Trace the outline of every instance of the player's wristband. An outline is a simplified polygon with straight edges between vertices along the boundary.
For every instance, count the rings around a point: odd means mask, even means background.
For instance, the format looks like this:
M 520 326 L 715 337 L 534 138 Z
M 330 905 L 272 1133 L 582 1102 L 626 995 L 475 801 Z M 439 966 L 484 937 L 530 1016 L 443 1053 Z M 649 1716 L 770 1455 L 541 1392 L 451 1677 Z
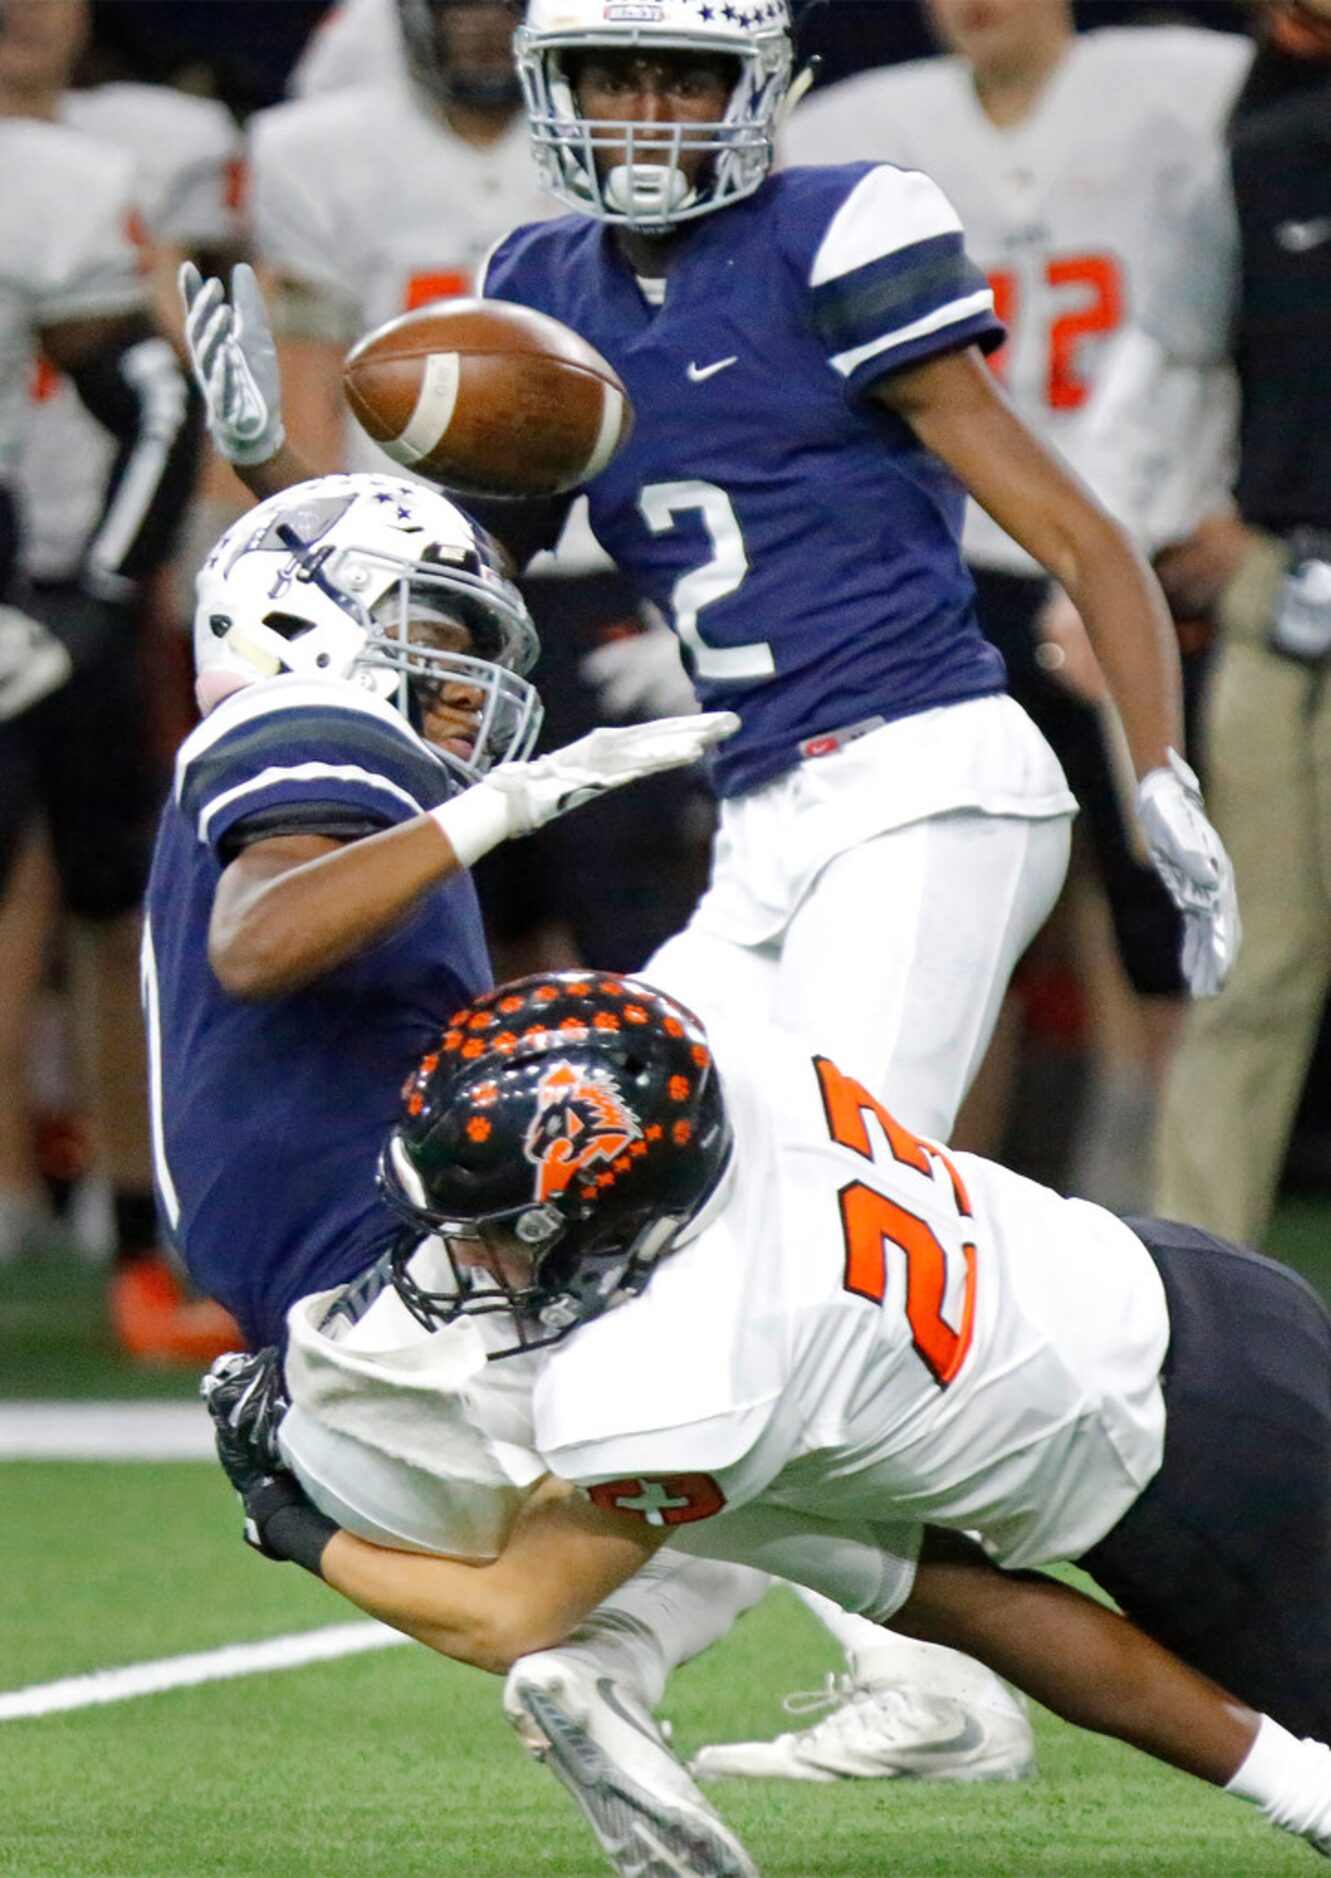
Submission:
M 246 1494 L 244 1501 L 250 1542 L 268 1558 L 295 1563 L 321 1578 L 321 1559 L 328 1542 L 342 1528 L 312 1505 L 293 1476 L 282 1474 L 266 1480 Z
M 461 866 L 468 868 L 512 833 L 508 798 L 498 789 L 489 787 L 483 780 L 427 812 L 448 839 Z

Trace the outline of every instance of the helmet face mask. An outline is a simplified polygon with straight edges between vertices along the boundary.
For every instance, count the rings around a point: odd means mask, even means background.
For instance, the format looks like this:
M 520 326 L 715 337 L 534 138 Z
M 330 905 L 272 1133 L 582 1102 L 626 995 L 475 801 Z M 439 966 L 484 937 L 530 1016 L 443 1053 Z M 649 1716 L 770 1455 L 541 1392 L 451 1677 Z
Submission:
M 466 109 L 511 113 L 518 109 L 523 97 L 511 56 L 512 8 L 508 0 L 395 0 L 408 71 L 415 85 L 435 109 L 459 106 Z
M 423 1291 L 409 1272 L 410 1243 L 394 1261 L 394 1283 L 423 1324 L 504 1311 L 515 1325 L 516 1341 L 492 1357 L 548 1344 L 639 1291 L 716 1189 L 729 1162 L 730 1131 L 714 1066 L 700 1026 L 684 1008 L 635 980 L 565 972 L 515 981 L 456 1013 L 438 1048 L 425 1058 L 406 1091 L 406 1113 L 381 1155 L 380 1180 L 388 1199 L 418 1230 L 441 1237 L 453 1266 L 456 1286 L 446 1294 Z
M 284 672 L 343 679 L 397 706 L 419 730 L 444 699 L 457 734 L 431 747 L 468 782 L 497 763 L 529 756 L 540 727 L 542 706 L 526 676 L 540 646 L 522 597 L 503 572 L 493 542 L 445 497 L 420 485 L 373 474 L 316 478 L 263 502 L 224 534 L 198 576 L 194 637 L 200 702 L 205 711 L 235 688 Z
M 546 187 L 571 208 L 607 223 L 657 235 L 755 193 L 771 169 L 775 129 L 792 80 L 790 20 L 785 0 L 748 0 L 729 8 L 703 0 L 643 0 L 640 5 L 605 0 L 531 0 L 526 20 L 514 38 L 536 162 Z M 722 116 L 714 121 L 647 123 L 585 116 L 577 95 L 577 70 L 590 57 L 611 52 L 728 60 L 736 73 Z

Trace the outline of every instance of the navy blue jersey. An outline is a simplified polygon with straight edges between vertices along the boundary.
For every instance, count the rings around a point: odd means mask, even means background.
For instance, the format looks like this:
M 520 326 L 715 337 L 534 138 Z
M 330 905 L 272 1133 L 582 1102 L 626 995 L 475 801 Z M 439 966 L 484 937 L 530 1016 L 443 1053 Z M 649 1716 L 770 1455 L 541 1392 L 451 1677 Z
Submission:
M 986 281 L 965 256 L 959 220 L 934 183 L 916 171 L 863 165 L 781 172 L 751 198 L 693 224 L 678 237 L 661 305 L 653 305 L 621 256 L 613 230 L 575 215 L 515 231 L 491 255 L 482 291 L 553 314 L 594 343 L 624 379 L 638 419 L 626 447 L 588 489 L 592 524 L 605 549 L 676 625 L 702 704 L 739 712 L 742 728 L 715 753 L 714 779 L 721 794 L 741 794 L 796 763 L 802 742 L 874 717 L 886 720 L 1003 689 L 1003 661 L 981 636 L 959 543 L 965 492 L 900 419 L 864 394 L 888 374 L 974 342 L 990 349 L 1004 336 Z
M 227 699 L 187 740 L 178 757 L 173 795 L 163 813 L 148 892 L 144 963 L 156 1175 L 160 1213 L 196 1284 L 228 1307 L 255 1344 L 283 1339 L 285 1311 L 298 1296 L 348 1280 L 384 1251 L 398 1228 L 375 1185 L 376 1155 L 397 1114 L 403 1080 L 455 1010 L 490 985 L 489 964 L 471 879 L 459 875 L 432 891 L 407 921 L 369 950 L 299 993 L 246 1003 L 223 991 L 207 961 L 207 933 L 216 886 L 225 863 L 249 841 L 279 834 L 320 833 L 351 840 L 403 821 L 447 798 L 452 786 L 447 768 L 391 707 L 345 684 L 280 676 Z

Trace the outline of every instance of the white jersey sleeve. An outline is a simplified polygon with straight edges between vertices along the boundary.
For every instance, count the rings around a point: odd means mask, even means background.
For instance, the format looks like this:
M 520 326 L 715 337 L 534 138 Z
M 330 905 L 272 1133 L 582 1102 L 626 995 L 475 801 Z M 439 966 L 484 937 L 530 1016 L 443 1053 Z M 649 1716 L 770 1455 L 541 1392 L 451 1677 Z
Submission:
M 353 232 L 339 215 L 339 197 L 319 159 L 325 139 L 337 137 L 337 123 L 320 108 L 313 115 L 305 105 L 278 106 L 256 114 L 248 128 L 251 206 L 256 253 L 276 273 L 333 293 L 350 311 L 359 299 L 358 258 Z M 349 323 L 354 329 L 354 312 L 349 312 Z
M 488 1364 L 482 1336 L 471 1321 L 425 1331 L 388 1284 L 369 1302 L 331 1308 L 362 1285 L 302 1298 L 289 1312 L 285 1369 L 293 1405 L 281 1431 L 284 1455 L 320 1507 L 358 1535 L 372 1541 L 480 1562 L 500 1553 L 513 1521 L 545 1469 L 525 1438 L 533 1358 L 512 1358 Z M 436 1256 L 424 1278 L 436 1290 L 444 1280 L 444 1261 Z M 431 1258 L 429 1243 L 415 1257 Z
M 1184 536 L 1202 515 L 1225 504 L 1231 480 L 1237 424 L 1237 388 L 1227 355 L 1238 286 L 1238 235 L 1225 153 L 1217 148 L 1179 203 L 1173 241 L 1161 244 L 1142 287 L 1136 316 L 1109 350 L 1085 414 L 1083 471 L 1101 498 L 1149 551 Z M 1192 439 L 1193 448 L 1181 452 L 1179 439 Z
M 151 237 L 193 250 L 233 244 L 242 237 L 241 168 L 243 141 L 229 110 L 214 100 L 193 97 L 159 84 L 117 83 L 64 94 L 61 103 L 62 122 L 125 151 L 136 165 L 138 202 Z

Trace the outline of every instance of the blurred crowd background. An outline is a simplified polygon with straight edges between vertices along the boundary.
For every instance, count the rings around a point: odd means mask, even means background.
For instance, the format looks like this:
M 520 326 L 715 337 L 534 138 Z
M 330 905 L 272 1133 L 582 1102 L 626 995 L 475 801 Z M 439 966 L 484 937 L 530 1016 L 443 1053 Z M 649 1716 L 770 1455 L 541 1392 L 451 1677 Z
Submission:
M 0 671 L 0 1263 L 67 1257 L 107 1264 L 109 1331 L 132 1361 L 195 1361 L 210 1349 L 207 1305 L 189 1298 L 156 1243 L 150 1161 L 151 1082 L 137 1010 L 138 911 L 154 817 L 175 748 L 194 721 L 189 643 L 191 577 L 208 545 L 248 500 L 227 467 L 210 458 L 187 400 L 174 276 L 185 257 L 214 272 L 248 256 L 258 263 L 276 320 L 291 438 L 318 469 L 371 465 L 375 453 L 348 431 L 337 388 L 340 357 L 358 334 L 412 305 L 468 289 L 475 265 L 506 227 L 553 210 L 538 194 L 515 90 L 494 78 L 492 39 L 512 26 L 498 2 L 440 8 L 481 36 L 453 43 L 455 71 L 475 77 L 432 97 L 410 22 L 441 28 L 424 0 L 0 0 L 0 119 L 57 118 L 105 147 L 107 177 L 127 177 L 141 300 L 91 299 L 37 330 L 11 475 L 20 497 L 21 539 L 3 598 L 50 633 L 72 674 L 31 701 Z M 1059 1186 L 1126 1211 L 1155 1205 L 1175 1175 L 1161 1160 L 1157 1115 L 1187 1021 L 1176 980 L 1156 970 L 1114 855 L 1133 857 L 1110 725 L 1073 646 L 1042 635 L 1043 584 L 976 549 L 984 624 L 1001 645 L 1022 699 L 1110 749 L 1073 782 L 1082 801 L 1078 857 L 1061 907 L 1020 970 L 991 1061 L 963 1117 L 960 1139 Z M 685 918 L 703 881 L 712 810 L 701 782 L 668 778 L 629 792 L 482 864 L 480 883 L 498 974 L 582 962 L 630 971 Z M 600 720 L 688 708 L 688 682 L 666 638 L 577 530 L 526 582 L 545 648 L 538 671 L 551 747 Z M 986 30 L 986 0 L 825 0 L 804 10 L 800 50 L 818 63 L 815 93 L 791 127 L 798 161 L 917 157 L 903 90 L 899 144 L 889 101 L 816 116 L 819 94 L 869 71 L 932 57 Z M 1284 1089 L 1257 1145 L 1224 1137 L 1220 1153 L 1256 1165 L 1250 1188 L 1204 1224 L 1239 1237 L 1260 1237 L 1277 1190 L 1331 1194 L 1331 1049 L 1320 1017 L 1331 932 L 1294 935 L 1311 965 L 1293 990 L 1287 965 L 1255 1027 L 1281 1038 Z M 1185 42 L 1179 82 L 1197 86 L 1199 135 L 1172 180 L 1181 196 L 1227 145 L 1253 42 L 1316 64 L 1329 56 L 1313 12 L 1219 0 L 1077 0 L 1075 29 L 1199 27 L 1216 38 Z M 1214 508 L 1151 543 L 1175 609 L 1197 735 L 1191 757 L 1207 777 L 1206 703 L 1223 600 L 1259 529 L 1281 539 L 1285 522 L 1244 511 L 1237 546 L 1222 486 Z M 176 351 L 156 381 L 157 417 L 118 421 L 113 397 L 96 406 L 96 348 L 146 343 L 133 311 Z M 132 551 L 110 566 L 107 521 L 151 432 L 161 482 Z M 1136 306 L 1075 301 L 1078 376 L 1060 382 L 1064 406 L 1087 401 L 1105 341 Z M 24 168 L 23 146 L 0 135 L 0 197 L 39 196 L 56 219 L 73 214 L 58 176 Z M 1230 466 L 1239 435 L 1229 368 L 1207 390 L 1216 460 Z M 1064 13 L 1059 0 L 1015 0 L 1049 27 Z M 1331 525 L 1331 488 L 1293 521 Z M 1177 1135 L 1212 1125 L 1203 1088 Z M 1159 153 L 1142 149 L 1143 197 L 1159 183 Z M 1104 247 L 1089 193 L 1084 251 Z M 0 276 L 17 264 L 2 247 L 14 219 L 0 208 Z

